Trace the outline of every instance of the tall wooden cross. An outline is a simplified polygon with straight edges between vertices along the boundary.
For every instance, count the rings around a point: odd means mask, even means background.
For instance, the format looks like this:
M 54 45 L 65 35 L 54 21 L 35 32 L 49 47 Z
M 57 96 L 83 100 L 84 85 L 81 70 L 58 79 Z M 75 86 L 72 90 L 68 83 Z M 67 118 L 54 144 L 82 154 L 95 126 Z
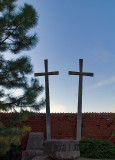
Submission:
M 44 60 L 45 68 L 45 73 L 35 73 L 34 76 L 45 76 L 45 87 L 46 101 L 46 128 L 47 136 L 47 140 L 50 139 L 51 139 L 51 127 L 50 112 L 50 106 L 49 91 L 49 81 L 48 76 L 51 75 L 59 75 L 59 72 L 58 71 L 52 72 L 48 72 L 48 60 L 46 60 L 48 59 Z
M 83 70 L 83 59 L 79 59 L 79 72 L 69 71 L 68 74 L 71 75 L 79 75 L 79 83 L 78 98 L 78 108 L 77 123 L 77 127 L 76 138 L 79 142 L 81 138 L 81 129 L 82 115 L 82 86 L 83 76 L 93 76 L 93 73 L 82 72 Z

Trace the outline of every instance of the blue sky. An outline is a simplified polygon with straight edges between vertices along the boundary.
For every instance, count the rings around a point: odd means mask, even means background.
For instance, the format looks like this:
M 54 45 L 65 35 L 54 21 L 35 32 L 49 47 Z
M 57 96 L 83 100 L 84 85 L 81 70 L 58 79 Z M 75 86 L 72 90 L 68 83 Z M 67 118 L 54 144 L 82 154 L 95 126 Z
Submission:
M 51 112 L 77 112 L 78 94 L 78 88 L 79 76 L 72 76 L 68 75 L 68 71 L 79 71 L 79 59 L 83 59 L 83 72 L 93 72 L 95 77 L 83 77 L 83 95 L 82 112 L 115 112 L 115 46 L 115 0 L 108 1 L 110 0 L 59 0 L 22 0 L 17 1 L 22 5 L 25 2 L 32 4 L 38 13 L 39 17 L 39 21 L 37 27 L 30 32 L 37 31 L 39 38 L 39 42 L 35 48 L 28 52 L 23 52 L 31 57 L 31 61 L 34 66 L 34 72 L 44 72 L 44 59 L 48 59 L 49 67 L 49 71 L 58 71 L 60 72 L 59 76 L 49 76 L 50 94 L 50 100 Z M 40 83 L 44 85 L 45 77 L 39 77 Z M 45 96 L 44 92 L 41 96 Z

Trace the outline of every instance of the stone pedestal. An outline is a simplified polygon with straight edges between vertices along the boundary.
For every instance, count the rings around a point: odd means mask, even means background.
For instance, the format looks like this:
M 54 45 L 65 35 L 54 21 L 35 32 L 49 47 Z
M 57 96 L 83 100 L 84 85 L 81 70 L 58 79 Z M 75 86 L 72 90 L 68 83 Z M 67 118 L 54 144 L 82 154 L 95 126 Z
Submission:
M 44 133 L 42 132 L 30 132 L 29 134 L 28 141 L 27 145 L 26 150 L 43 150 L 43 145 L 44 137 Z
M 77 140 L 66 140 L 62 139 L 64 140 L 48 140 L 44 141 L 43 146 L 44 144 L 44 153 L 50 157 L 54 159 L 60 159 L 58 160 L 64 159 L 62 160 L 66 159 L 70 160 L 75 159 L 79 157 L 80 157 L 80 155 L 79 144 Z
M 44 136 L 43 132 L 30 132 L 28 139 L 27 148 L 26 146 L 26 151 L 22 151 L 22 160 L 24 160 L 26 158 L 32 158 L 36 156 L 43 156 L 44 155 L 43 150 L 43 146 Z

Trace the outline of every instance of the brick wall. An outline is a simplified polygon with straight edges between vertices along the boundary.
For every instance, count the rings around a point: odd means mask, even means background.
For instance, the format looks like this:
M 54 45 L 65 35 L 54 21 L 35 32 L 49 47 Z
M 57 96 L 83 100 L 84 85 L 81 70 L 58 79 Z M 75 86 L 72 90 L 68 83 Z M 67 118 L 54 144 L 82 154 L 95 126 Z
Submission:
M 82 138 L 87 137 L 92 137 L 104 140 L 108 140 L 111 136 L 114 129 L 115 131 L 115 113 L 83 113 L 82 116 Z M 75 113 L 52 113 L 51 116 L 51 129 L 52 139 L 75 139 L 76 135 L 76 130 L 77 114 Z M 44 132 L 44 139 L 46 139 L 46 122 L 45 124 L 46 118 L 46 114 L 44 113 L 34 113 L 27 121 L 23 122 L 22 121 L 22 125 L 27 125 L 31 126 L 32 130 L 32 132 Z M 5 125 L 10 119 L 11 113 L 6 114 L 2 113 L 0 113 L 0 121 L 2 121 Z M 23 138 L 22 143 L 22 149 L 24 150 L 26 147 L 27 142 L 28 138 L 28 134 L 27 136 Z M 112 141 L 115 145 L 115 135 L 114 137 L 109 140 Z

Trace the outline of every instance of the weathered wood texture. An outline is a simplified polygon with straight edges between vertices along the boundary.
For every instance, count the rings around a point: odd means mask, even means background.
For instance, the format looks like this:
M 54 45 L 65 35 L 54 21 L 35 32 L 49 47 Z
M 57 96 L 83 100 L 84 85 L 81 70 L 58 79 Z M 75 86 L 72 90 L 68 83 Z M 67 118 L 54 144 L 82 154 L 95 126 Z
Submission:
M 50 112 L 50 103 L 49 88 L 49 81 L 48 76 L 51 75 L 59 75 L 59 72 L 58 71 L 52 72 L 48 72 L 48 60 L 46 60 L 48 59 L 44 60 L 45 69 L 45 73 L 41 72 L 43 73 L 35 73 L 34 76 L 45 76 L 45 88 L 46 102 L 46 127 L 47 135 L 47 139 L 51 139 L 51 127 Z
M 83 59 L 79 59 L 79 72 L 71 71 L 68 72 L 69 75 L 79 75 L 79 83 L 78 98 L 78 109 L 77 124 L 76 139 L 79 141 L 81 138 L 81 130 L 82 116 L 82 89 L 83 83 L 82 85 L 83 81 L 83 76 L 93 76 L 93 73 L 91 73 L 83 72 Z

